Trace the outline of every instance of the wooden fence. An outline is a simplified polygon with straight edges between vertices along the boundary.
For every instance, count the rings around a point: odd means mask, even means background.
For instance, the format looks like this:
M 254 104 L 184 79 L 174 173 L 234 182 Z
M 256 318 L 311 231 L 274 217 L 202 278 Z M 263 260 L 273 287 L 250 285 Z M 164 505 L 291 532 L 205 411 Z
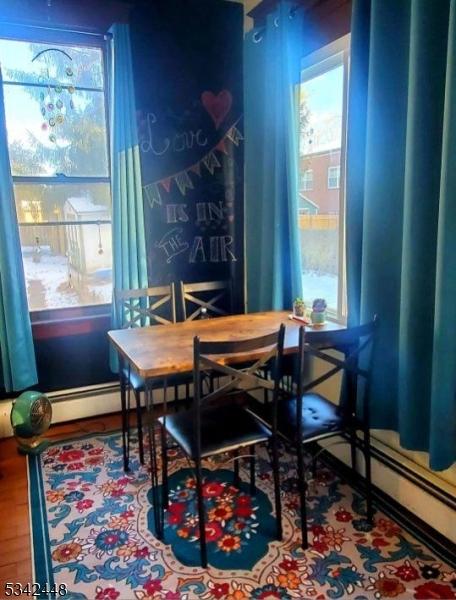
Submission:
M 339 215 L 325 214 L 310 215 L 306 214 L 299 214 L 299 228 L 307 230 L 311 229 L 312 230 L 335 230 L 339 228 Z
M 44 247 L 48 247 L 52 254 L 63 255 L 67 252 L 67 245 L 65 235 L 65 226 L 60 226 L 28 225 L 19 227 L 20 233 L 21 245 L 34 248 L 38 246 Z

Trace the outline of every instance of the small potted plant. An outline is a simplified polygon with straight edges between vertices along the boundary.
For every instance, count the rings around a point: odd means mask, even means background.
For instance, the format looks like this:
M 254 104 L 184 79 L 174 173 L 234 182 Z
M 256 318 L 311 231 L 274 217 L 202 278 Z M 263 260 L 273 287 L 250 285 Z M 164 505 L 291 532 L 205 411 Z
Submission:
M 294 300 L 293 307 L 293 312 L 295 316 L 300 317 L 304 317 L 305 315 L 305 304 L 302 298 L 299 297 Z
M 327 304 L 324 298 L 318 298 L 314 300 L 312 305 L 311 320 L 313 324 L 321 324 L 325 323 L 326 319 L 326 312 Z

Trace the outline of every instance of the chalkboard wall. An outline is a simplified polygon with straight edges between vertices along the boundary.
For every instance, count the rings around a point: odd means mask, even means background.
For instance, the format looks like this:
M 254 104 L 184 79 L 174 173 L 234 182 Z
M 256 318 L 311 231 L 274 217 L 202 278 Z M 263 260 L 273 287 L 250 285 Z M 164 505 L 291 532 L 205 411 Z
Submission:
M 194 282 L 225 279 L 231 279 L 235 293 L 233 308 L 238 311 L 243 310 L 243 189 L 242 56 L 243 10 L 240 4 L 218 0 L 157 0 L 152 6 L 135 8 L 131 16 L 132 50 L 144 196 L 149 279 L 151 285 L 160 285 L 174 281 Z

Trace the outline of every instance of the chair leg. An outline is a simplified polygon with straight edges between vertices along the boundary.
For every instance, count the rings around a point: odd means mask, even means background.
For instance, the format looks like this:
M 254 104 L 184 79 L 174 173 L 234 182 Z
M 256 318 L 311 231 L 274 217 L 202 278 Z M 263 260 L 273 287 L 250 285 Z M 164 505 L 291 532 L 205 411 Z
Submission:
M 368 522 L 372 524 L 374 511 L 373 512 L 372 495 L 371 466 L 371 459 L 370 436 L 370 431 L 368 427 L 364 431 L 364 447 L 365 469 L 366 498 L 366 514 Z
M 276 536 L 278 540 L 282 540 L 283 535 L 282 528 L 281 498 L 280 497 L 280 479 L 279 468 L 278 453 L 277 440 L 273 439 L 271 442 L 273 474 L 274 484 L 275 507 L 276 515 L 276 522 L 277 532 Z
M 239 487 L 240 483 L 239 468 L 239 451 L 235 449 L 234 454 L 235 455 L 234 462 L 234 478 L 233 482 L 235 487 Z
M 127 426 L 126 432 L 127 446 L 126 444 L 127 450 L 127 460 L 129 465 L 130 447 L 130 429 L 131 407 L 131 386 L 132 385 L 128 384 L 127 389 L 126 415 L 126 428 Z
M 357 456 L 356 433 L 356 427 L 352 427 L 350 430 L 350 441 L 351 459 L 352 469 L 356 474 L 357 470 Z
M 202 492 L 202 475 L 201 462 L 199 459 L 196 463 L 196 481 L 198 504 L 199 527 L 200 537 L 200 543 L 201 565 L 203 568 L 207 568 L 207 551 L 205 529 L 205 517 L 204 500 Z
M 134 390 L 136 405 L 137 425 L 138 435 L 139 453 L 140 463 L 144 466 L 144 450 L 143 435 L 142 418 L 142 414 L 140 393 L 138 390 Z
M 127 445 L 127 421 L 128 419 L 126 401 L 126 386 L 125 379 L 121 373 L 120 385 L 121 401 L 122 425 L 122 436 L 123 456 L 124 470 L 127 471 L 129 470 L 129 461 Z
M 251 446 L 250 468 L 250 494 L 251 496 L 255 496 L 256 492 L 255 477 L 255 466 L 256 461 L 255 456 L 255 446 Z
M 185 384 L 186 390 L 186 394 L 185 405 L 187 409 L 191 407 L 190 390 L 190 385 L 188 382 Z
M 161 425 L 161 443 L 162 465 L 162 511 L 167 510 L 169 503 L 169 495 L 168 472 L 168 460 L 167 451 L 166 436 L 166 432 L 165 428 Z
M 298 444 L 297 451 L 297 466 L 298 482 L 300 498 L 301 527 L 302 537 L 302 548 L 307 550 L 308 546 L 307 516 L 306 503 L 306 490 L 307 484 L 305 479 L 303 447 L 302 444 Z
M 319 448 L 317 444 L 316 444 L 312 446 L 311 455 L 312 453 L 311 465 L 311 469 L 312 477 L 315 481 L 317 473 L 317 457 L 319 450 Z

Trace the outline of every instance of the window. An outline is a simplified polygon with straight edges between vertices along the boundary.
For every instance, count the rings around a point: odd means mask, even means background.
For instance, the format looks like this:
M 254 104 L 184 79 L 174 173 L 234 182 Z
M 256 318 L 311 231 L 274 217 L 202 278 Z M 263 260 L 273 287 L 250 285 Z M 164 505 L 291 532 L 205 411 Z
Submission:
M 328 167 L 328 189 L 339 189 L 340 185 L 340 166 L 332 166 Z
M 303 273 L 303 297 L 307 305 L 311 306 L 313 298 L 322 297 L 326 299 L 330 315 L 342 321 L 346 314 L 344 252 L 344 179 L 345 155 L 346 104 L 348 69 L 348 35 L 307 57 L 302 60 L 301 82 L 299 88 L 299 130 L 300 138 L 299 151 L 300 177 L 310 170 L 314 173 L 312 190 L 300 194 L 298 217 Z
M 304 191 L 309 191 L 313 189 L 313 170 L 311 169 L 307 169 L 302 173 L 301 178 L 301 189 Z
M 111 208 L 103 51 L 103 47 L 65 44 L 47 44 L 20 40 L 0 39 L 0 61 L 2 65 L 9 152 L 20 235 L 29 307 L 31 311 L 76 306 L 103 304 L 111 302 Z

